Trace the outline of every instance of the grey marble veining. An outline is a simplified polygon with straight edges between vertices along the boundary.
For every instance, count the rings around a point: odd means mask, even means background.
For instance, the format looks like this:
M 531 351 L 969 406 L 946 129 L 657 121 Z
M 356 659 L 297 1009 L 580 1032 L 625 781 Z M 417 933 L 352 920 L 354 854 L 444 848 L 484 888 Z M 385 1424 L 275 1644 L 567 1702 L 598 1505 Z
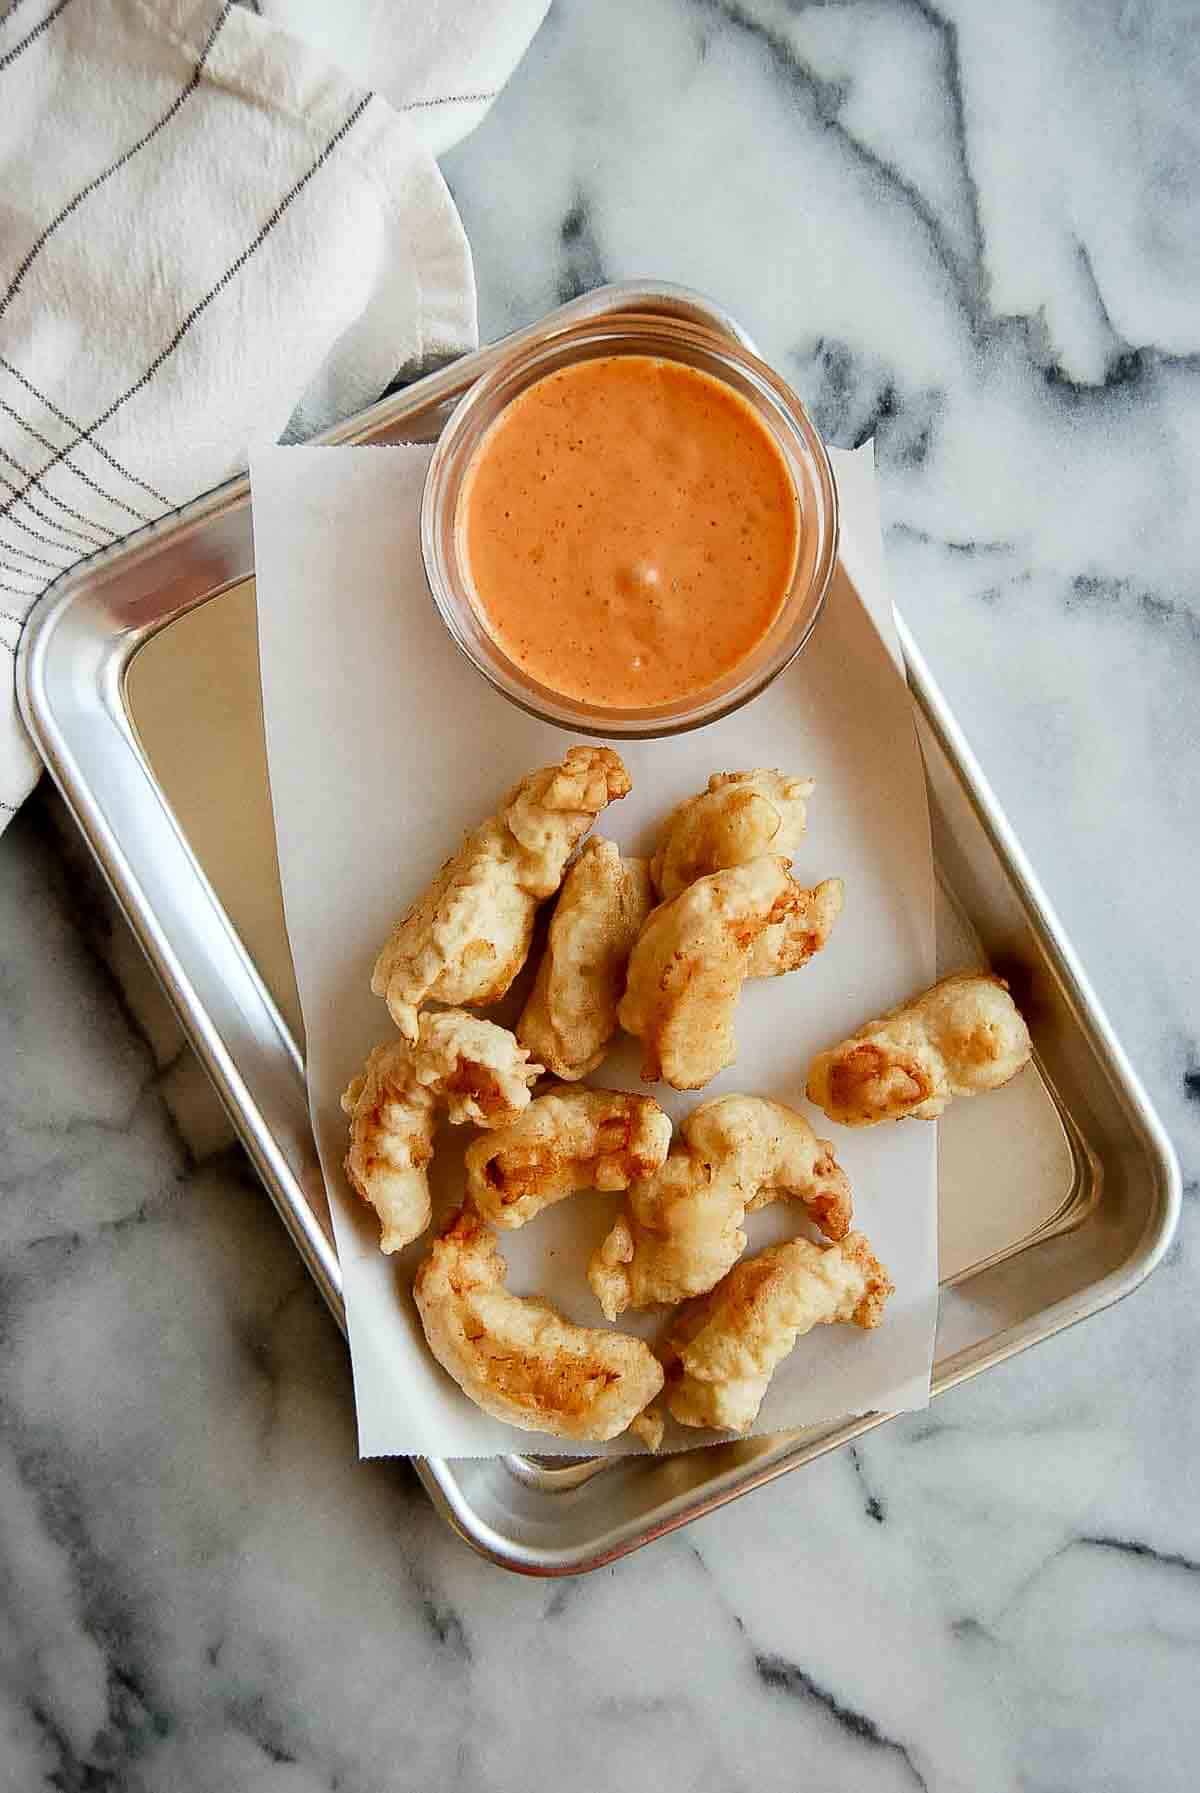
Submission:
M 620 1566 L 580 1581 L 540 1586 L 487 1569 L 450 1538 L 405 1465 L 356 1464 L 345 1353 L 260 1192 L 197 1092 L 195 1067 L 45 793 L 0 840 L 0 1788 L 181 1790 L 572 1789 L 1026 1789 L 1033 1793 L 1186 1793 L 1200 1761 L 1200 1366 L 1195 1205 L 1200 1169 L 1200 818 L 1200 9 L 1135 1 L 784 4 L 780 0 L 560 3 L 490 119 L 445 164 L 477 254 L 484 333 L 493 334 L 602 279 L 645 273 L 705 288 L 737 312 L 843 446 L 877 435 L 895 591 L 965 724 L 1183 1156 L 1189 1192 L 1178 1246 L 1146 1289 L 1117 1309 Z

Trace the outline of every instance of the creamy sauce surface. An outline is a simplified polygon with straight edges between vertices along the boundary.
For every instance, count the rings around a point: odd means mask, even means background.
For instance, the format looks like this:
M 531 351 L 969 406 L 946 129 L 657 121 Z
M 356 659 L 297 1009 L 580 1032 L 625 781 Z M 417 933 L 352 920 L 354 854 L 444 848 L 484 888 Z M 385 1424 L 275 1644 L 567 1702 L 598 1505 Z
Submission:
M 652 707 L 697 694 L 743 661 L 771 627 L 792 584 L 799 544 L 799 511 L 793 480 L 779 445 L 748 403 L 720 380 L 685 365 L 645 355 L 605 356 L 568 366 L 539 380 L 509 404 L 483 437 L 468 468 L 455 520 L 476 607 L 493 638 L 526 673 L 560 693 L 605 708 Z

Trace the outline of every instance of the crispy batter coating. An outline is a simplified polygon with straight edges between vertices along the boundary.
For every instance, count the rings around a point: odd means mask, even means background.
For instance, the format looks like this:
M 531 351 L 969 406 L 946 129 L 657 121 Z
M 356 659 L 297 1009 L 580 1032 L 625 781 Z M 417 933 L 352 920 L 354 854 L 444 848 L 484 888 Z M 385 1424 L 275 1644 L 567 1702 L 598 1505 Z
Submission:
M 711 1292 L 685 1304 L 672 1320 L 667 1339 L 667 1406 L 677 1421 L 688 1426 L 746 1431 L 754 1422 L 775 1369 L 793 1349 L 799 1337 L 821 1323 L 850 1322 L 867 1329 L 878 1325 L 893 1285 L 862 1234 L 852 1233 L 838 1243 L 822 1248 L 802 1239 L 775 1245 L 736 1265 Z
M 816 1137 L 804 1117 L 781 1104 L 752 1096 L 730 1095 L 699 1106 L 683 1124 L 679 1138 L 660 1170 L 630 1187 L 625 1210 L 591 1260 L 587 1278 L 609 1320 L 628 1308 L 675 1302 L 709 1290 L 731 1268 L 745 1248 L 744 1216 L 781 1197 L 799 1200 L 825 1236 L 838 1240 L 846 1234 L 853 1214 L 849 1184 L 828 1143 Z
M 629 962 L 626 990 L 618 1009 L 620 1025 L 643 1042 L 642 1078 L 647 1081 L 664 1080 L 679 1090 L 701 1088 L 737 1057 L 733 1018 L 753 946 L 766 929 L 788 918 L 799 906 L 804 892 L 789 876 L 785 859 L 769 856 L 701 878 L 653 911 L 635 946 Z
M 825 880 L 811 889 L 800 889 L 797 907 L 786 919 L 767 928 L 751 948 L 748 975 L 754 977 L 778 976 L 800 969 L 825 946 L 843 906 L 844 888 L 842 881 L 836 878 Z
M 559 888 L 569 857 L 598 814 L 610 801 L 628 794 L 631 782 L 618 754 L 606 747 L 574 746 L 560 764 L 531 773 L 506 795 L 497 813 L 469 834 L 421 897 L 402 916 L 375 964 L 371 990 L 386 998 L 391 1015 L 406 1038 L 416 1040 L 418 1007 L 430 996 L 446 1003 L 479 1006 L 498 1000 L 506 992 L 527 956 L 537 905 Z
M 971 1095 L 1007 1084 L 1031 1057 L 1029 1032 L 1002 979 L 993 975 L 957 973 L 861 1028 L 853 1037 L 814 1058 L 809 1070 L 806 1093 L 830 1118 L 847 1126 L 867 1126 L 908 1116 L 929 1119 L 939 1116 L 954 1095 Z
M 661 1445 L 665 1429 L 665 1420 L 661 1407 L 656 1403 L 649 1406 L 630 1423 L 629 1431 L 637 1436 L 651 1453 L 657 1453 Z
M 400 1039 L 373 1049 L 363 1070 L 341 1097 L 341 1107 L 351 1118 L 349 1150 L 344 1164 L 350 1182 L 362 1199 L 375 1208 L 382 1225 L 381 1249 L 388 1254 L 403 1248 L 427 1228 L 431 1214 L 427 1166 L 432 1155 L 438 1103 L 445 1103 L 450 1120 L 495 1127 L 508 1125 L 529 1102 L 529 1089 L 542 1070 L 506 1029 L 457 1009 L 422 1016 L 416 1045 Z
M 683 801 L 669 815 L 650 868 L 661 899 L 669 900 L 697 879 L 768 854 L 792 856 L 806 830 L 806 802 L 815 787 L 814 780 L 789 776 L 774 770 L 712 774 L 705 792 Z M 844 887 L 839 879 L 831 879 L 801 893 L 801 900 L 792 916 L 767 928 L 751 950 L 748 975 L 754 977 L 778 976 L 802 967 L 825 945 L 843 905 Z
M 597 1068 L 617 1027 L 617 1007 L 624 988 L 629 955 L 654 903 L 647 860 L 621 857 L 615 843 L 596 837 L 588 841 L 565 878 L 556 903 L 534 988 L 517 1025 L 517 1035 L 555 1076 L 568 1081 L 578 1080 Z
M 354 1078 L 341 1098 L 341 1107 L 351 1117 L 349 1149 L 344 1163 L 348 1180 L 361 1198 L 376 1210 L 381 1223 L 381 1251 L 389 1254 L 401 1249 L 424 1231 L 431 1219 L 431 1200 L 426 1167 L 432 1155 L 437 1103 L 433 1091 L 420 1085 L 414 1075 L 411 1047 L 402 1039 L 373 1049 L 361 1074 Z
M 608 1330 L 576 1327 L 544 1300 L 512 1296 L 504 1287 L 507 1269 L 491 1227 L 467 1206 L 456 1213 L 417 1271 L 413 1292 L 428 1344 L 439 1363 L 484 1412 L 516 1426 L 579 1441 L 607 1441 L 626 1429 L 662 1388 L 663 1370 L 649 1347 L 638 1339 Z
M 412 1049 L 415 1079 L 444 1103 L 449 1120 L 455 1124 L 472 1123 L 485 1128 L 507 1127 L 530 1103 L 530 1089 L 544 1070 L 508 1029 L 459 1009 L 421 1013 L 417 1043 Z
M 534 1099 L 514 1123 L 475 1141 L 466 1152 L 467 1190 L 479 1211 L 497 1226 L 510 1229 L 524 1225 L 546 1207 L 581 1189 L 621 1190 L 657 1169 L 666 1157 L 672 1136 L 669 1118 L 652 1098 L 615 1091 L 573 1089 L 553 1092 Z
M 660 899 L 667 902 L 701 877 L 771 854 L 792 857 L 806 829 L 806 801 L 815 787 L 812 779 L 787 776 L 774 769 L 712 774 L 705 791 L 682 801 L 669 814 L 650 868 Z

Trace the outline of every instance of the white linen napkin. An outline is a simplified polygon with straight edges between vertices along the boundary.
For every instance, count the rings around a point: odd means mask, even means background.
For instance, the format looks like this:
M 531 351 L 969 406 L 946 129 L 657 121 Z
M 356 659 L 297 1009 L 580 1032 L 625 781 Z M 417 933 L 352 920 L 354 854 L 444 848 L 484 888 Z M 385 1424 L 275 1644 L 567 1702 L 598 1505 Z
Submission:
M 245 467 L 250 443 L 303 436 L 373 401 L 397 373 L 474 346 L 476 331 L 471 257 L 455 208 L 433 158 L 480 118 L 540 23 L 548 0 L 338 0 L 265 0 L 251 9 L 230 0 L 15 0 L 0 17 L 0 646 L 14 658 L 23 621 L 37 596 L 64 569 L 180 506 Z M 0 696 L 0 830 L 33 785 L 38 767 L 6 672 Z

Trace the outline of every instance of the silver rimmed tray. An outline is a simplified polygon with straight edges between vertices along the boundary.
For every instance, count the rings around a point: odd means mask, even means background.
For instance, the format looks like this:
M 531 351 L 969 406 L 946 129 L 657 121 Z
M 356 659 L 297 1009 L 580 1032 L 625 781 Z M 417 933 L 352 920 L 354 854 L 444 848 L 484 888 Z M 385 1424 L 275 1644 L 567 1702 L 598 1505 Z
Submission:
M 280 903 L 259 700 L 248 485 L 239 479 L 60 580 L 40 603 L 24 634 L 17 671 L 26 720 L 57 783 L 176 1008 L 284 1222 L 335 1317 L 344 1325 L 340 1274 L 305 1097 L 302 1038 Z M 984 954 L 1008 974 L 1032 1023 L 1037 1068 L 992 1098 L 952 1109 L 940 1127 L 939 1190 L 942 1287 L 933 1382 L 935 1395 L 1110 1303 L 1136 1287 L 1166 1250 L 1179 1214 L 1179 1172 L 1169 1143 L 903 620 L 900 631 L 927 773 L 940 890 L 939 953 L 947 967 Z M 549 1464 L 528 1458 L 418 1461 L 422 1481 L 449 1522 L 481 1553 L 514 1570 L 547 1576 L 594 1568 L 807 1461 L 890 1417 L 883 1414 L 673 1456 Z M 459 397 L 505 345 L 496 345 L 429 377 L 344 424 L 327 441 L 433 440 Z M 695 295 L 665 286 L 602 288 L 519 334 L 529 340 L 615 310 L 679 314 L 746 342 L 733 320 Z

